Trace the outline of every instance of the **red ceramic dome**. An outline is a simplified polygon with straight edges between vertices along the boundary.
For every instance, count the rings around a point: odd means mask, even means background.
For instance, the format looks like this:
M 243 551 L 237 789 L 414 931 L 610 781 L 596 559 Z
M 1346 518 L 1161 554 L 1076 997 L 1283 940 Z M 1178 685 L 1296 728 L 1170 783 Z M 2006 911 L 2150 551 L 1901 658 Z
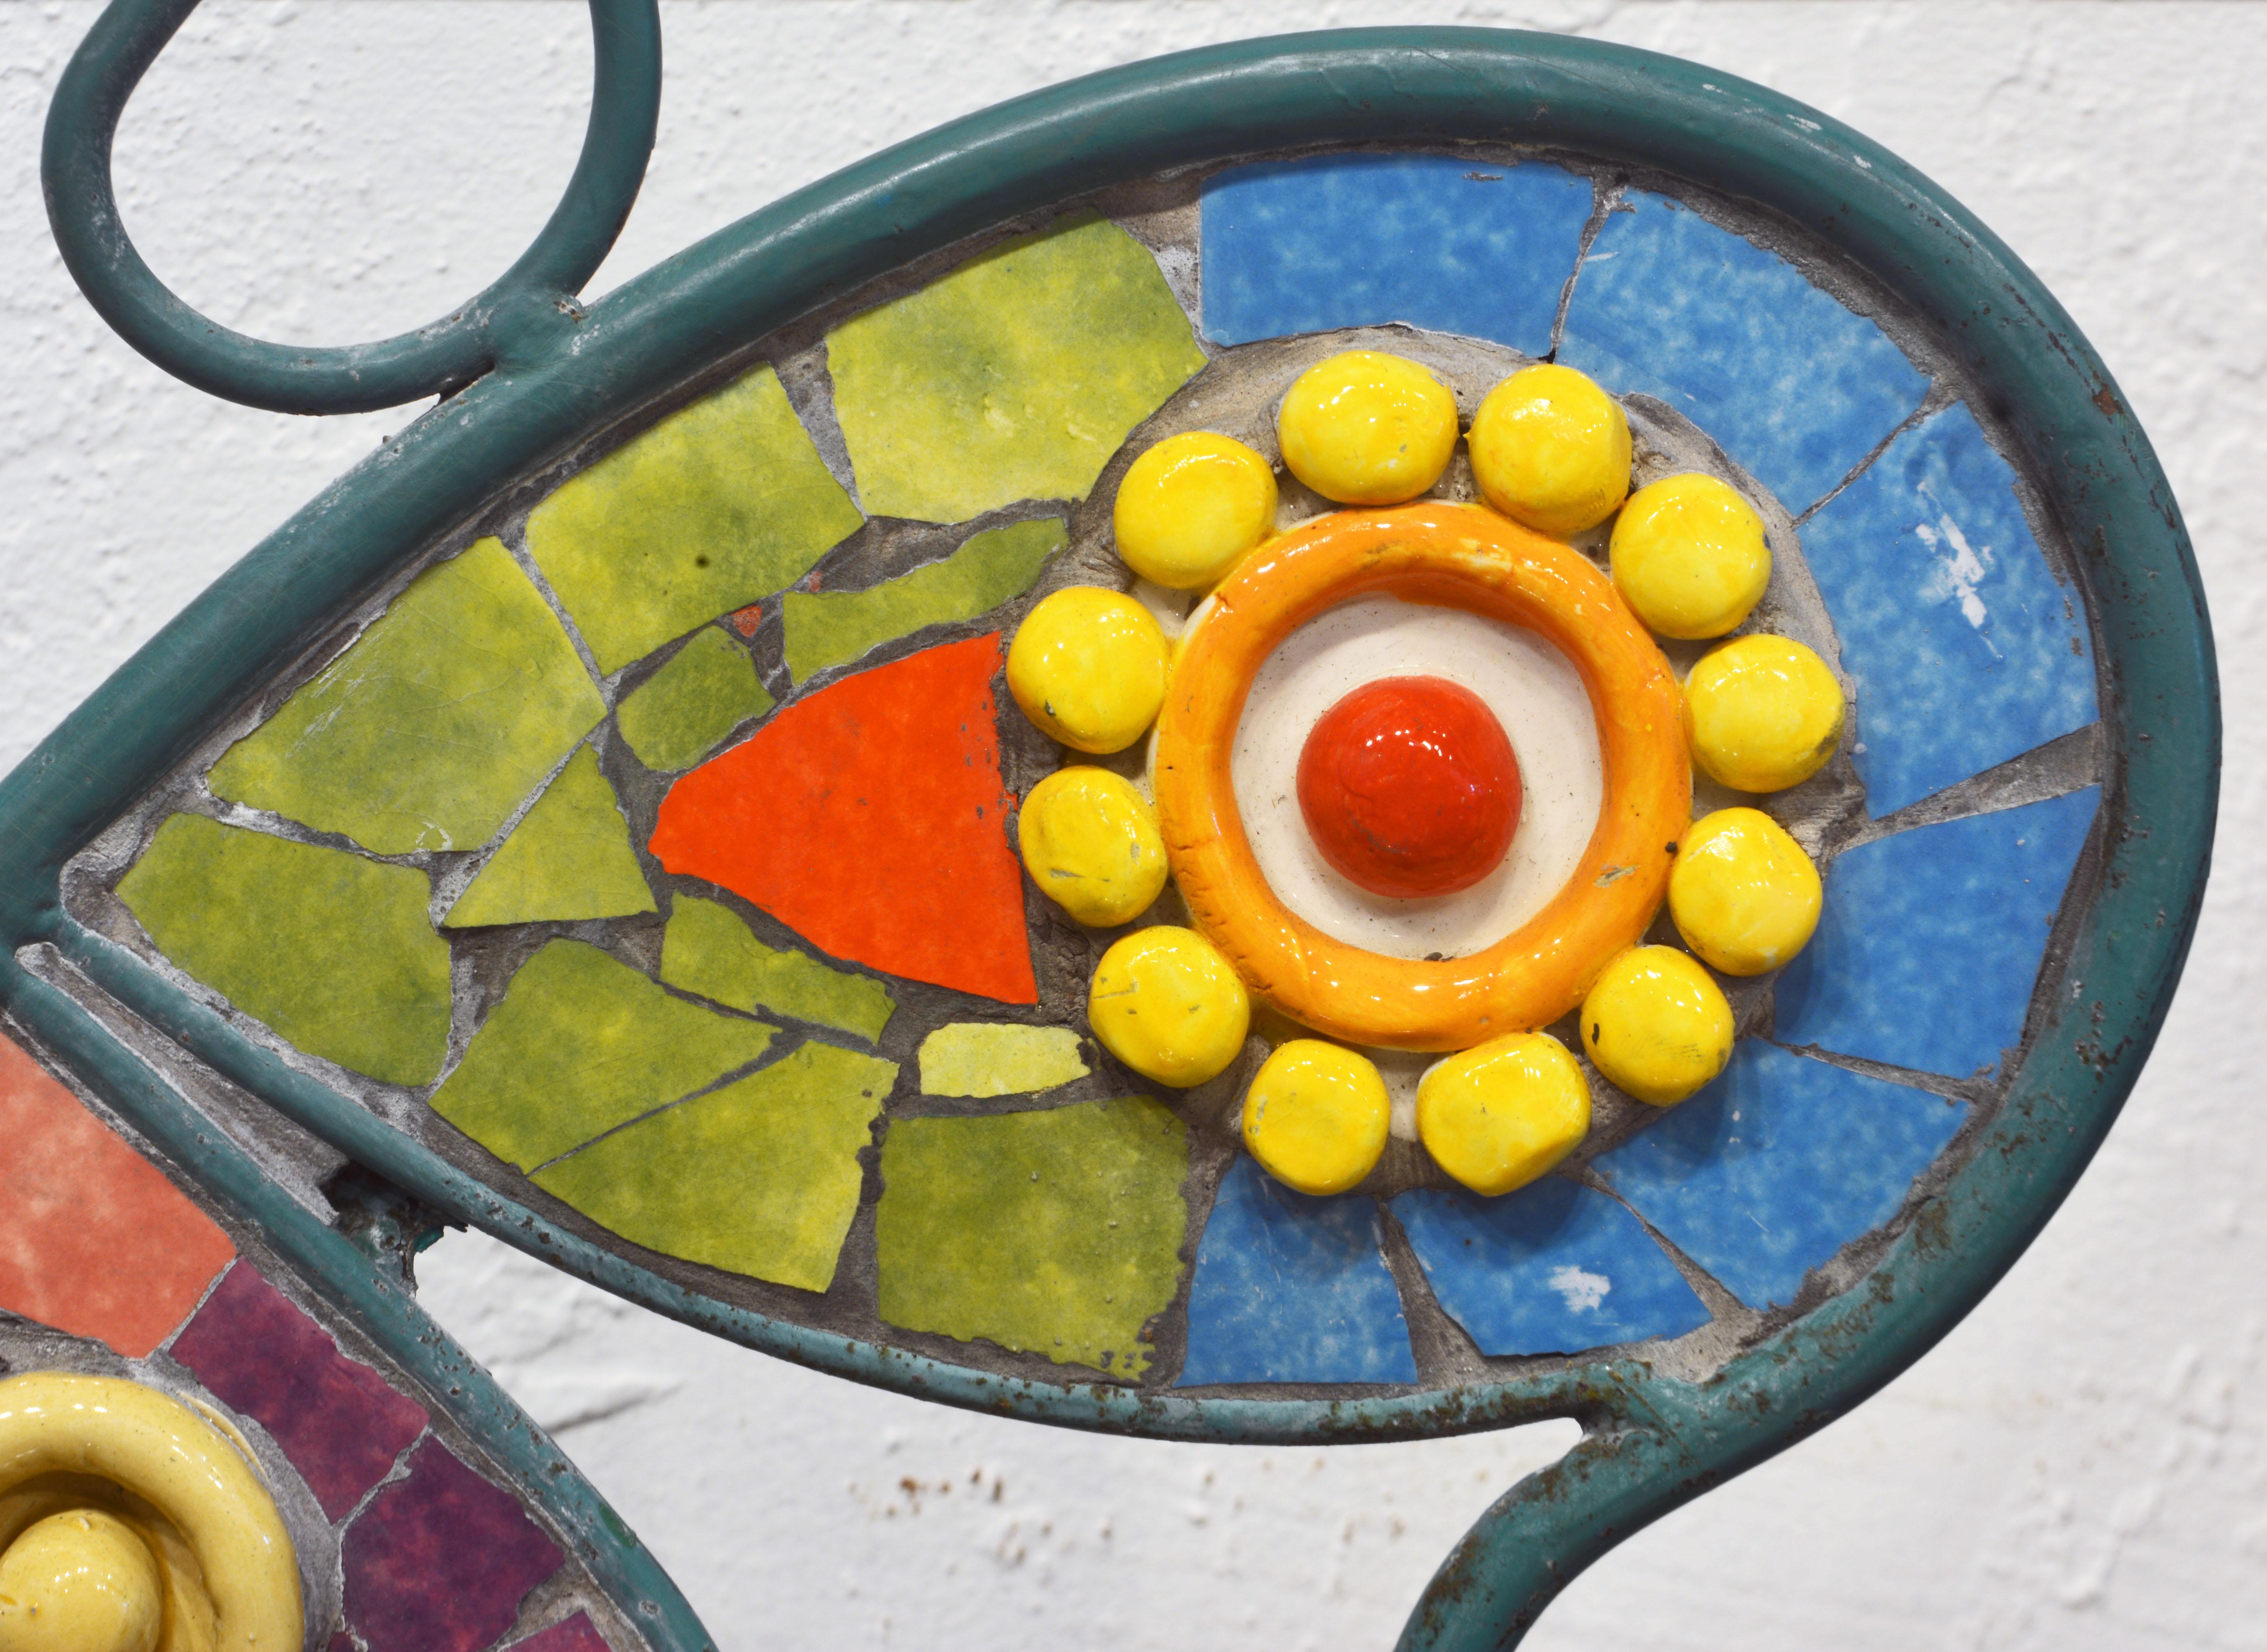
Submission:
M 1522 797 L 1518 764 L 1502 728 L 1486 704 L 1469 690 L 1439 678 L 1382 678 L 1339 700 L 1315 724 L 1301 753 L 1296 785 L 1302 817 L 1317 849 L 1335 870 L 1369 892 L 1398 899 L 1443 895 L 1471 886 L 1500 865 L 1517 826 Z

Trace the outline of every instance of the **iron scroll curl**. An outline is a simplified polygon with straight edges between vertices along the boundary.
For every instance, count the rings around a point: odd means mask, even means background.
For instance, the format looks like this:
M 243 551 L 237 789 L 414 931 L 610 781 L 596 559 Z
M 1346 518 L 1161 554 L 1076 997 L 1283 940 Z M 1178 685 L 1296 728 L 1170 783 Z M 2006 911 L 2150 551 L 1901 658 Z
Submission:
M 661 30 L 656 0 L 590 0 L 595 70 L 591 107 L 580 156 L 559 203 L 528 249 L 495 283 L 430 324 L 378 341 L 342 346 L 295 347 L 250 337 L 203 316 L 165 285 L 137 252 L 122 222 L 113 180 L 113 141 L 128 99 L 201 0 L 114 0 L 65 68 L 45 125 L 41 180 L 49 224 L 68 269 L 107 325 L 158 366 L 209 394 L 270 411 L 309 415 L 368 412 L 451 392 L 503 363 L 539 352 L 552 334 L 575 325 L 575 297 L 615 243 L 638 195 L 655 140 L 661 88 Z

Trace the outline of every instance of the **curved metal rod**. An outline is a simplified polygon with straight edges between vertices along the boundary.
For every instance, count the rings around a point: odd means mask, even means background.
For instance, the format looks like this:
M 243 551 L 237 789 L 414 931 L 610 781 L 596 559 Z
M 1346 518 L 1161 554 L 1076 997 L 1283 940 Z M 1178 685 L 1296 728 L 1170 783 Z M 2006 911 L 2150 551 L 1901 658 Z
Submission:
M 50 109 L 42 145 L 42 181 L 49 222 L 67 268 L 97 311 L 128 342 L 166 371 L 216 396 L 274 411 L 315 415 L 375 410 L 457 389 L 499 365 L 535 354 L 580 318 L 570 300 L 610 251 L 636 197 L 654 143 L 660 93 L 661 49 L 657 0 L 590 0 L 596 71 L 591 114 L 579 160 L 560 202 L 530 247 L 499 279 L 460 308 L 425 327 L 378 341 L 337 347 L 296 347 L 254 339 L 211 321 L 168 289 L 139 255 L 122 225 L 111 175 L 115 128 L 133 90 L 200 0 L 113 0 L 67 65 Z

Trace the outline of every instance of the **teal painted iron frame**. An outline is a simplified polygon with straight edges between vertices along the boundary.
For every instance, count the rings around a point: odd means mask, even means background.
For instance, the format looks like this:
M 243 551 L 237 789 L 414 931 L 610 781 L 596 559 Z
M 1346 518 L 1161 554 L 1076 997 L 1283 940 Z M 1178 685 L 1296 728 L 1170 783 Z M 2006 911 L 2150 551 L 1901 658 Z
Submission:
M 108 185 L 109 143 L 126 96 L 196 0 L 116 0 L 69 68 L 48 120 L 44 180 L 59 245 L 91 301 L 137 349 L 194 385 L 268 408 L 332 413 L 448 393 L 449 399 L 313 500 L 173 620 L 0 784 L 0 995 L 10 1012 L 136 1127 L 263 1229 L 341 1304 L 383 1326 L 422 1321 L 203 1124 L 196 1111 L 68 995 L 25 970 L 20 949 L 49 943 L 103 992 L 201 1061 L 439 1211 L 685 1322 L 859 1382 L 1039 1421 L 1168 1437 L 1244 1442 L 1380 1440 L 1574 1416 L 1585 1435 L 1562 1462 L 1511 1489 L 1451 1552 L 1404 1630 L 1405 1648 L 1509 1646 L 1582 1567 L 1654 1518 L 1825 1425 L 1917 1360 L 1991 1289 L 2068 1193 L 2128 1094 L 2161 1024 L 2192 935 L 2209 861 L 2220 753 L 2216 672 L 2197 570 L 2166 478 L 2105 368 L 2034 275 L 1974 218 L 1896 157 L 1822 114 L 1713 70 L 1596 42 L 1468 28 L 1350 31 L 1239 42 L 1111 70 L 1012 101 L 881 153 L 730 226 L 585 308 L 573 296 L 619 230 L 650 148 L 659 84 L 658 31 L 650 0 L 593 0 L 598 90 L 576 181 L 534 249 L 476 301 L 422 334 L 341 350 L 288 350 L 213 327 L 165 290 L 125 240 Z M 2091 587 L 2112 760 L 2102 892 L 2079 921 L 2065 976 L 1982 1141 L 1865 1279 L 1693 1385 L 1625 1358 L 1445 1392 L 1341 1401 L 1194 1399 L 1009 1379 L 781 1324 L 673 1285 L 480 1185 L 252 1042 L 61 908 L 62 865 L 334 620 L 495 494 L 727 355 L 870 279 L 1021 214 L 1165 170 L 1301 145 L 1458 141 L 1515 142 L 1671 173 L 1802 224 L 1898 294 L 1946 343 L 2021 444 Z M 627 1534 L 609 1583 L 656 1575 Z M 498 1417 L 517 1415 L 483 1382 L 469 1386 Z

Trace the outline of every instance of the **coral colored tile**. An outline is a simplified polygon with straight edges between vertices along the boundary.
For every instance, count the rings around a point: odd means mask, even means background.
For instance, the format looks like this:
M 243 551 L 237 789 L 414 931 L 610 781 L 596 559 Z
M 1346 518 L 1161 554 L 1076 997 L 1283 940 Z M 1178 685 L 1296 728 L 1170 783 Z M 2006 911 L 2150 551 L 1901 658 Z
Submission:
M 507 1652 L 611 1652 L 608 1644 L 585 1613 L 579 1613 L 511 1645 Z
M 169 1350 L 224 1403 L 265 1427 L 314 1491 L 326 1516 L 334 1522 L 349 1512 L 428 1423 L 426 1410 L 389 1386 L 378 1372 L 343 1355 L 322 1327 L 274 1288 L 249 1263 L 234 1267 Z
M 1020 863 L 1009 841 L 992 683 L 1002 663 L 1002 638 L 995 633 L 940 647 L 849 677 L 787 707 L 752 738 L 678 782 L 662 805 L 651 848 L 669 872 L 704 878 L 742 895 L 832 954 L 886 973 L 1012 1002 L 1037 1002 L 1024 920 Z
M 527 1594 L 558 1569 L 564 1557 L 510 1494 L 481 1477 L 436 1439 L 429 1438 L 412 1457 L 408 1478 L 386 1486 L 347 1531 L 342 1555 L 347 1618 L 370 1652 L 478 1652 L 492 1644 L 514 1624 Z
M 222 1230 L 148 1162 L 15 1044 L 0 1041 L 0 1309 L 78 1336 L 100 1340 L 126 1358 L 146 1356 L 180 1321 L 235 1252 Z
M 752 604 L 735 611 L 727 617 L 733 629 L 744 638 L 752 638 L 760 625 L 763 610 L 761 604 Z

